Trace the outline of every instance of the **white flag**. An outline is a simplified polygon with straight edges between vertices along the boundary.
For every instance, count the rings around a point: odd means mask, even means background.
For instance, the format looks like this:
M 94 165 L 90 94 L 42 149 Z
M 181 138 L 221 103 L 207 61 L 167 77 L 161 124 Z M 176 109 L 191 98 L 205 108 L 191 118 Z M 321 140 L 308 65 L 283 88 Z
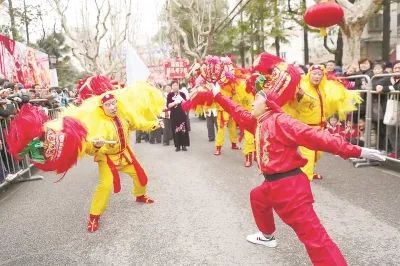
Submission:
M 137 81 L 145 81 L 149 78 L 150 72 L 148 68 L 139 56 L 136 51 L 133 47 L 129 46 L 127 50 L 126 57 L 126 66 L 127 82 L 127 86 L 132 85 Z

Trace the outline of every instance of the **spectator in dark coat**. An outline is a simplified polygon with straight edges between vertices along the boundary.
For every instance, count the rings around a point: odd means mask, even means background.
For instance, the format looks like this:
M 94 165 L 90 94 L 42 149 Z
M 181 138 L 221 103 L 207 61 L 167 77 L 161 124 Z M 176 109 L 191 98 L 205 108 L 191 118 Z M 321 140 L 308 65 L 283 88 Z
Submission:
M 398 73 L 399 75 L 399 76 L 394 76 L 384 80 L 381 85 L 377 85 L 376 87 L 376 91 L 380 93 L 388 93 L 398 91 L 400 91 L 400 67 L 400 61 L 396 61 L 393 66 L 393 74 Z M 396 126 L 391 126 L 387 125 L 387 131 L 388 139 L 392 149 L 391 148 L 392 153 L 388 155 L 392 157 L 398 158 L 400 155 L 400 132 L 397 132 L 397 139 L 396 136 Z

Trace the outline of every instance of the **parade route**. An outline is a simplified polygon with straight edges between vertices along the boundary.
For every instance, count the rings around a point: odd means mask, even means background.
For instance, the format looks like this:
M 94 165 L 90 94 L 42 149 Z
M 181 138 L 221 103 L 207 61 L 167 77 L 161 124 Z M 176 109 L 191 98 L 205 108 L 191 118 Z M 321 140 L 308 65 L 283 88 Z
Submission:
M 129 177 L 121 175 L 122 191 L 111 196 L 108 208 L 101 218 L 99 231 L 91 234 L 86 231 L 87 216 L 92 193 L 97 183 L 97 168 L 91 157 L 86 157 L 70 170 L 60 183 L 53 183 L 58 179 L 53 173 L 42 173 L 45 177 L 43 181 L 26 182 L 10 186 L 0 193 L 0 265 L 311 265 L 304 248 L 291 229 L 276 217 L 278 247 L 274 249 L 254 245 L 246 242 L 246 235 L 257 231 L 251 212 L 249 201 L 249 191 L 263 181 L 263 176 L 259 175 L 255 165 L 251 168 L 243 168 L 243 157 L 240 151 L 233 151 L 226 144 L 220 157 L 212 155 L 214 147 L 212 142 L 208 142 L 205 122 L 192 117 L 191 145 L 188 152 L 175 152 L 174 147 L 148 143 L 134 144 L 133 149 L 149 176 L 148 193 L 156 202 L 152 205 L 143 205 L 135 202 L 131 192 L 132 183 Z M 323 157 L 317 169 L 325 178 L 312 183 L 316 210 L 328 232 L 340 248 L 350 265 L 400 265 L 400 178 L 385 169 L 371 167 L 355 169 L 350 162 L 331 155 Z

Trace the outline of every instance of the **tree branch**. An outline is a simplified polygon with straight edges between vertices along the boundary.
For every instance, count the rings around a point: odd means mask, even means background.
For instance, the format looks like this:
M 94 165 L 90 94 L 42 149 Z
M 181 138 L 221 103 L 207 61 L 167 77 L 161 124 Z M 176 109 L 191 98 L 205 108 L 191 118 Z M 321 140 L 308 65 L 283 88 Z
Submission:
M 354 6 L 355 5 L 351 3 L 347 0 L 337 0 L 335 1 L 345 9 L 349 11 L 352 11 Z
M 336 53 L 336 50 L 331 49 L 328 45 L 327 40 L 327 36 L 324 36 L 324 46 L 325 48 L 329 53 L 334 54 Z

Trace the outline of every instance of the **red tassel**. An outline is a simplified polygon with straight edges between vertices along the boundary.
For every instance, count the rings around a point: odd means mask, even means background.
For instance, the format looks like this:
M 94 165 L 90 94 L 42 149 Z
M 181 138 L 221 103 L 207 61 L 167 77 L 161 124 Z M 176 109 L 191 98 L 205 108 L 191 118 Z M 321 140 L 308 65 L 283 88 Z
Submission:
M 41 137 L 44 133 L 43 124 L 49 120 L 49 118 L 40 107 L 33 106 L 30 104 L 24 104 L 21 108 L 20 112 L 16 115 L 12 121 L 11 121 L 9 130 L 6 134 L 6 142 L 8 146 L 8 151 L 14 158 L 19 159 L 18 155 L 34 138 Z
M 113 183 L 114 193 L 119 193 L 121 189 L 120 178 L 118 171 L 115 166 L 112 160 L 107 155 L 107 163 L 112 173 L 113 177 Z
M 146 186 L 148 181 L 147 175 L 142 167 L 134 155 L 129 146 L 127 148 L 129 153 L 132 160 L 132 163 L 135 169 L 139 181 L 142 186 Z
M 225 125 L 225 121 L 223 115 L 223 111 L 219 111 L 220 117 L 220 128 L 223 129 Z
M 63 117 L 63 126 L 61 131 L 64 135 L 64 140 L 59 157 L 52 161 L 46 160 L 44 164 L 34 163 L 35 166 L 40 169 L 46 171 L 56 171 L 57 174 L 63 173 L 65 174 L 72 166 L 76 164 L 82 149 L 82 143 L 87 135 L 87 131 L 83 124 L 77 120 L 71 117 Z M 57 181 L 58 183 L 63 177 Z

